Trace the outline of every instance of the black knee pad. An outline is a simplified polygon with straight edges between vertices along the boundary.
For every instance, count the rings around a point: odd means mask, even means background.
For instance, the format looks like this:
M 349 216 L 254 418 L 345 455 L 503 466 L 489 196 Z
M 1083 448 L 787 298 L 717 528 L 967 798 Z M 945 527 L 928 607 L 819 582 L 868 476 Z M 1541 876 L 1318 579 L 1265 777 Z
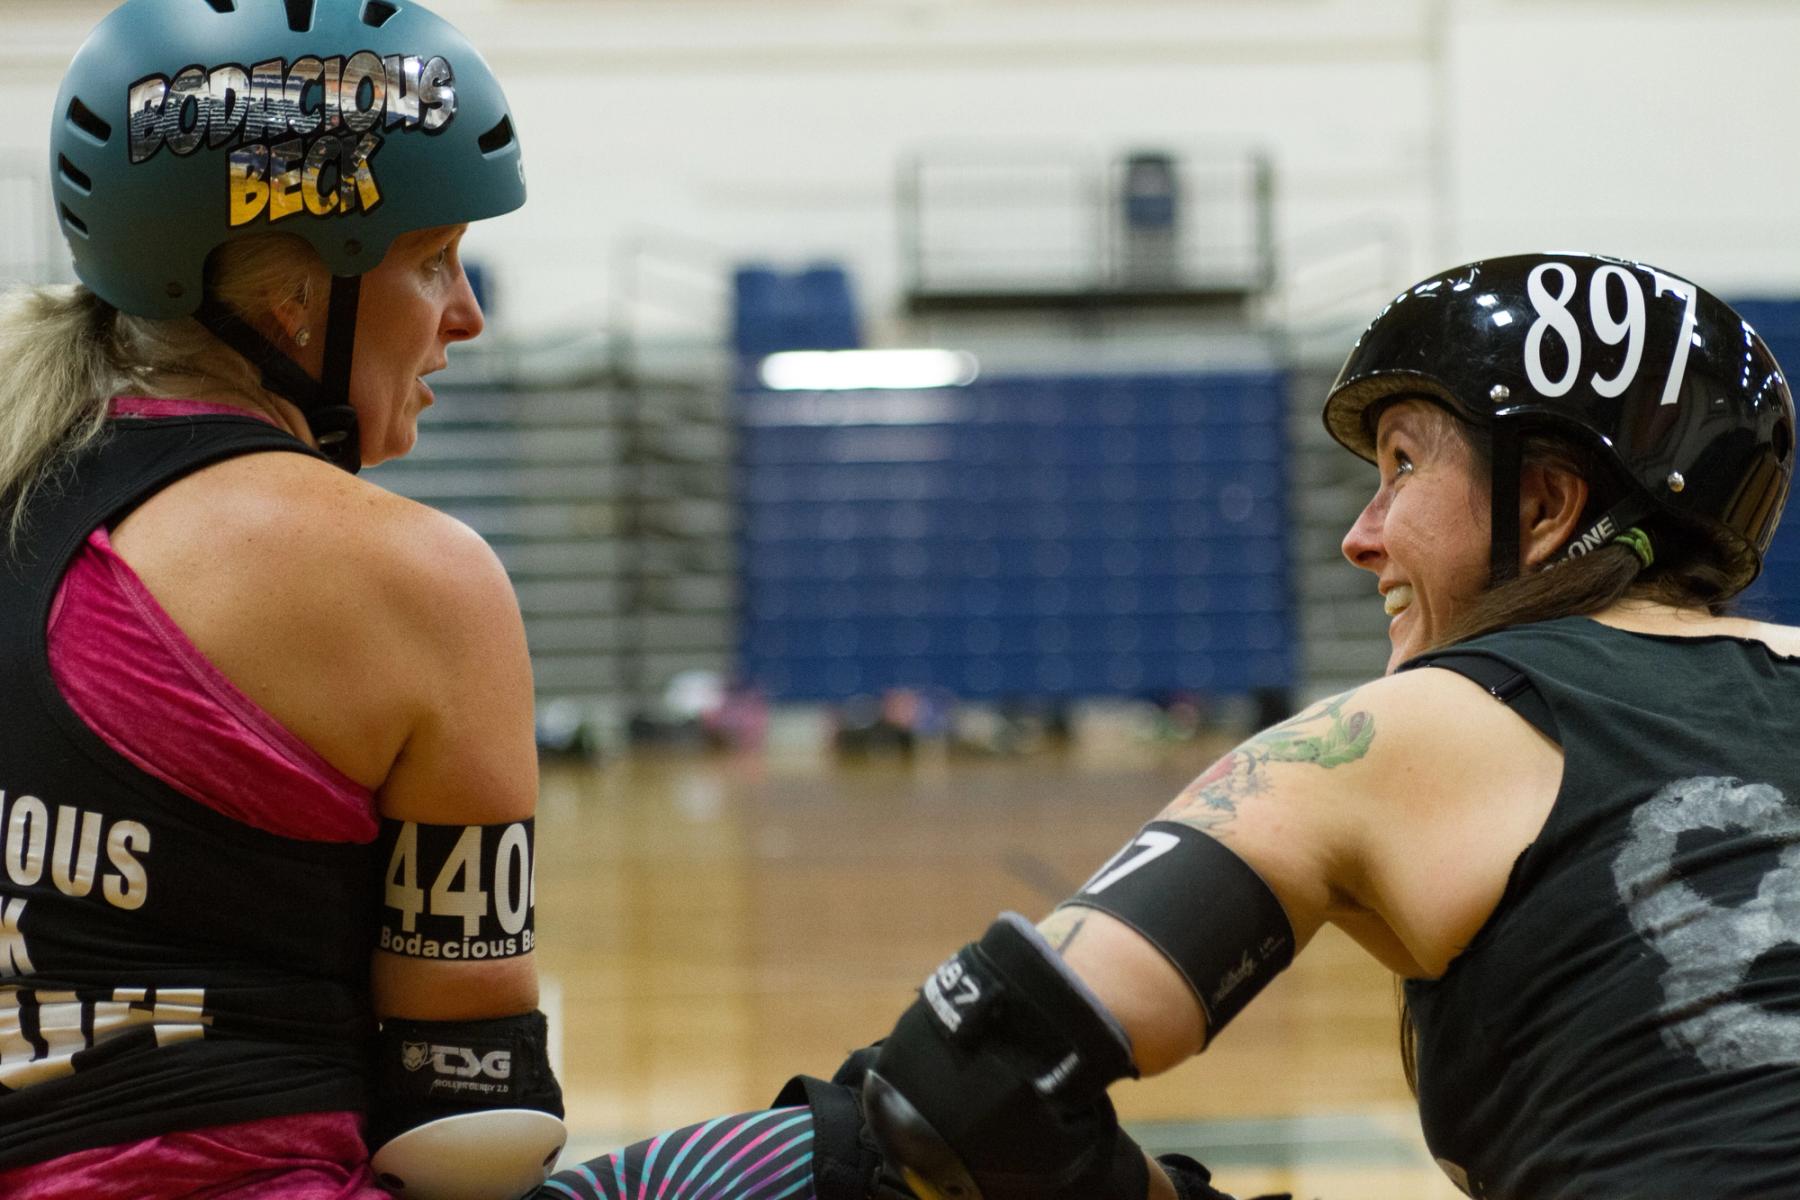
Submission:
M 1158 1157 L 1158 1165 L 1172 1182 L 1179 1200 L 1236 1200 L 1232 1196 L 1212 1187 L 1210 1171 L 1189 1156 L 1178 1154 L 1166 1154 Z M 1251 1200 L 1292 1200 L 1291 1193 L 1277 1195 L 1265 1195 Z
M 770 1107 L 808 1106 L 813 1122 L 812 1180 L 815 1200 L 915 1200 L 897 1177 L 886 1171 L 881 1154 L 865 1124 L 859 1089 L 867 1064 L 873 1060 L 873 1047 L 854 1053 L 831 1082 L 803 1075 L 790 1078 Z

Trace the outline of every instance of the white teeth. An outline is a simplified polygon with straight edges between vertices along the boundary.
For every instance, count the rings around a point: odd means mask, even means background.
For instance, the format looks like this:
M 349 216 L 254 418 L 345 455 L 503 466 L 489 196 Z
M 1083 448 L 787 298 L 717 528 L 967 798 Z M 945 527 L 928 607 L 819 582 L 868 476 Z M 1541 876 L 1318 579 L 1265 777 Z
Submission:
M 1399 614 L 1411 605 L 1414 599 L 1414 592 L 1411 585 L 1401 584 L 1391 589 L 1384 597 L 1384 607 L 1386 614 L 1391 616 Z

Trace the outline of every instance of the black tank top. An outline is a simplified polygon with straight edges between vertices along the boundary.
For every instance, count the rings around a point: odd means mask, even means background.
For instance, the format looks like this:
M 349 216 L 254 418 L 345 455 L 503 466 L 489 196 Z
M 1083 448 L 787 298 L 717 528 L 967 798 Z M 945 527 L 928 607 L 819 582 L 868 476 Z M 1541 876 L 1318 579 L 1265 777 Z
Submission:
M 1572 617 L 1503 631 L 1406 664 L 1444 666 L 1477 679 L 1560 742 L 1566 758 L 1561 789 L 1539 838 L 1520 855 L 1494 914 L 1438 982 L 1408 981 L 1407 1004 L 1417 1031 L 1419 1101 L 1427 1145 L 1464 1192 L 1484 1200 L 1761 1200 L 1800 1196 L 1800 664 L 1752 641 L 1720 636 L 1685 638 L 1633 634 Z
M 363 1107 L 374 874 L 370 847 L 299 841 L 258 831 L 207 808 L 134 767 L 91 732 L 58 695 L 49 672 L 45 629 L 51 601 L 66 566 L 93 528 L 113 524 L 166 484 L 210 463 L 252 451 L 308 451 L 290 436 L 250 417 L 201 417 L 115 421 L 104 441 L 39 494 L 19 546 L 0 560 L 0 957 L 0 1169 L 176 1130 L 272 1116 Z

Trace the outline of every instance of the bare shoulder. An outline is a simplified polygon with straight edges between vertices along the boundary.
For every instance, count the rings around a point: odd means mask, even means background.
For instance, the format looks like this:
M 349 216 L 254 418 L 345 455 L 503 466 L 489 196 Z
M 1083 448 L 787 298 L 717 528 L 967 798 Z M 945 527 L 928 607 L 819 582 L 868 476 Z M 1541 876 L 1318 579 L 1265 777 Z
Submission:
M 1474 935 L 1500 898 L 1512 863 L 1542 827 L 1561 783 L 1561 750 L 1472 681 L 1445 669 L 1425 668 L 1380 679 L 1329 698 L 1246 740 L 1190 784 L 1162 814 L 1218 837 L 1254 867 L 1278 894 L 1302 940 L 1327 919 L 1341 925 L 1388 965 L 1404 974 L 1435 974 Z
M 1516 759 L 1520 754 L 1555 747 L 1476 684 L 1453 671 L 1425 667 L 1378 679 L 1320 701 L 1247 739 L 1193 782 L 1164 816 L 1227 833 L 1243 799 L 1277 791 L 1301 801 L 1323 792 L 1340 808 L 1361 804 L 1388 805 L 1401 790 L 1398 781 L 1440 789 L 1445 780 L 1472 767 Z
M 1800 627 L 1734 616 L 1714 616 L 1702 610 L 1673 608 L 1665 605 L 1642 602 L 1623 602 L 1595 616 L 1595 620 L 1618 629 L 1667 637 L 1687 637 L 1722 636 L 1761 642 L 1774 652 L 1785 657 L 1800 657 Z
M 336 596 L 336 608 L 354 607 L 353 616 L 370 616 L 372 606 L 393 606 L 414 612 L 492 599 L 492 592 L 508 590 L 503 568 L 487 544 L 461 521 L 307 456 L 285 452 L 243 456 L 212 466 L 158 495 L 122 529 L 121 553 L 133 542 L 162 556 L 189 547 L 225 569 L 241 568 L 285 586 L 268 590 L 269 599 L 280 606 L 311 605 L 321 592 Z M 203 528 L 205 538 L 190 536 Z
M 1743 622 L 1749 627 L 1743 635 L 1763 642 L 1774 652 L 1785 657 L 1800 658 L 1800 627 L 1764 622 Z
M 114 545 L 189 639 L 238 687 L 352 778 L 378 788 L 423 726 L 443 724 L 446 707 L 470 708 L 471 697 L 496 696 L 529 715 L 530 671 L 516 599 L 501 563 L 479 536 L 460 521 L 306 456 L 280 452 L 243 456 L 204 469 L 160 492 L 114 530 Z
M 404 672 L 417 682 L 411 700 L 432 705 L 445 687 L 483 684 L 483 673 L 527 671 L 521 617 L 510 580 L 496 553 L 472 528 L 452 516 L 316 461 L 287 455 L 261 483 L 280 496 L 282 537 L 272 556 L 259 564 L 268 578 L 283 581 L 285 620 L 308 621 L 308 613 L 335 612 L 325 620 L 340 626 L 339 636 L 355 639 L 370 661 L 404 664 Z M 241 532 L 260 541 L 271 523 L 253 515 Z

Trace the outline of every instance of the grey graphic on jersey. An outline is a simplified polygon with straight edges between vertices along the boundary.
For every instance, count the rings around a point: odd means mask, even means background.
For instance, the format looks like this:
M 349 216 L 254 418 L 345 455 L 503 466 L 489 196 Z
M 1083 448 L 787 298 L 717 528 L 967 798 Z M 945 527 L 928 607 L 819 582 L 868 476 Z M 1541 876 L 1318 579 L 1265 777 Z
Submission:
M 1800 944 L 1800 815 L 1774 786 L 1707 775 L 1676 781 L 1663 788 L 1633 813 L 1630 838 L 1613 863 L 1614 881 L 1633 925 L 1668 964 L 1663 974 L 1665 1040 L 1677 1049 L 1692 1052 L 1711 1071 L 1800 1062 L 1800 1015 L 1777 1012 L 1743 1001 L 1738 994 L 1757 958 L 1785 944 Z M 1754 896 L 1735 907 L 1714 903 L 1681 877 L 1675 863 L 1678 840 L 1685 833 L 1742 833 L 1770 848 L 1781 846 L 1777 862 L 1759 880 Z

